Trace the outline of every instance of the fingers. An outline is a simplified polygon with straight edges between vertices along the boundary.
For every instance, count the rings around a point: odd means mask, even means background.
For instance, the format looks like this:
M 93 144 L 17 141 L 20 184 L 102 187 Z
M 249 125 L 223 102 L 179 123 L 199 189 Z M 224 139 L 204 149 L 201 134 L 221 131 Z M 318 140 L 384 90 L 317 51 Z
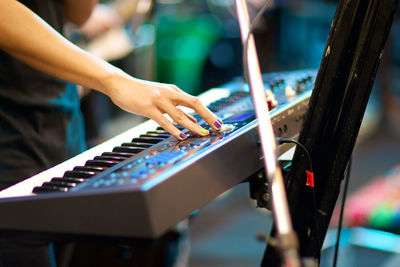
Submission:
M 188 118 L 188 120 L 189 118 L 192 122 L 197 123 L 197 119 L 190 115 L 186 113 L 184 113 Z
M 194 122 L 196 122 L 197 121 L 193 117 L 185 113 L 176 107 L 172 104 L 168 102 L 163 104 L 162 110 L 169 114 L 169 115 L 175 122 L 189 130 L 201 136 L 205 136 L 209 134 L 209 131 L 203 128 Z
M 157 111 L 151 116 L 150 116 L 154 121 L 158 123 L 161 127 L 170 133 L 176 138 L 180 140 L 183 140 L 187 138 L 187 136 L 172 124 L 172 122 L 167 119 L 161 112 Z
M 145 115 L 155 120 L 158 124 L 175 137 L 180 140 L 187 138 L 175 125 L 162 114 L 167 113 L 174 121 L 192 132 L 204 137 L 209 134 L 209 131 L 198 125 L 196 119 L 190 115 L 176 107 L 180 105 L 188 107 L 195 111 L 215 130 L 220 130 L 223 122 L 214 114 L 203 105 L 197 97 L 194 97 L 184 92 L 174 85 L 156 84 L 158 88 L 158 94 L 150 94 L 148 98 L 151 108 L 144 108 L 147 110 L 154 109 L 151 115 L 147 112 L 141 112 Z
M 178 100 L 180 105 L 186 106 L 191 108 L 197 112 L 213 129 L 218 130 L 222 128 L 223 122 L 213 113 L 205 106 L 202 104 L 199 98 L 188 95 L 183 93 L 184 94 L 180 94 L 179 93 L 180 97 Z

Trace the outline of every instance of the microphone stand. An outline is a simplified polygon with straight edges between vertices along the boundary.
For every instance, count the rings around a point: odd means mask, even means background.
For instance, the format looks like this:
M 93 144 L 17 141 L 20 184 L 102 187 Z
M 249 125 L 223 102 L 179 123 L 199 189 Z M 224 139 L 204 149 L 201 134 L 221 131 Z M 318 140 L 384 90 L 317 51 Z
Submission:
M 282 262 L 282 266 L 287 266 L 296 267 L 300 266 L 297 236 L 293 229 L 281 170 L 277 166 L 277 148 L 268 107 L 262 78 L 257 55 L 254 37 L 250 28 L 250 21 L 247 6 L 245 0 L 235 0 L 236 8 L 243 46 L 249 48 L 245 51 L 247 58 L 247 76 L 256 116 L 258 120 L 258 127 L 261 146 L 264 157 L 264 162 L 267 180 L 271 186 L 272 210 L 275 222 L 277 233 L 278 248 L 281 254 Z M 245 45 L 248 37 L 248 46 Z

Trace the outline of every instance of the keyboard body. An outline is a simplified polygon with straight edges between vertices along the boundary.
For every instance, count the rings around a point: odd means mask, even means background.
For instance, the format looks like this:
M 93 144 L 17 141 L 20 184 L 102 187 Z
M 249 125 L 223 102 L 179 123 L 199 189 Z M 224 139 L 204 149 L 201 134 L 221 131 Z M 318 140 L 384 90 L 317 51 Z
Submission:
M 0 230 L 12 230 L 42 233 L 134 238 L 157 238 L 174 225 L 262 168 L 263 164 L 257 128 L 250 96 L 246 92 L 246 85 L 239 78 L 219 88 L 211 89 L 200 96 L 201 100 L 212 108 L 215 101 L 219 102 L 217 113 L 226 126 L 225 131 L 221 132 L 211 131 L 211 135 L 207 137 L 192 135 L 186 140 L 180 141 L 170 137 L 97 174 L 66 192 L 33 194 L 31 190 L 54 177 L 58 177 L 75 166 L 81 165 L 96 156 L 140 134 L 158 128 L 154 121 L 148 121 L 123 133 L 118 136 L 59 165 L 32 177 L 0 192 L 0 212 L 3 216 L 0 225 Z M 275 133 L 279 136 L 296 138 L 300 130 L 307 108 L 316 73 L 314 69 L 266 74 L 263 77 L 266 88 L 272 90 L 279 105 L 270 112 Z M 287 151 L 290 146 L 279 146 L 280 153 Z M 240 97 L 229 98 L 233 95 L 239 95 Z

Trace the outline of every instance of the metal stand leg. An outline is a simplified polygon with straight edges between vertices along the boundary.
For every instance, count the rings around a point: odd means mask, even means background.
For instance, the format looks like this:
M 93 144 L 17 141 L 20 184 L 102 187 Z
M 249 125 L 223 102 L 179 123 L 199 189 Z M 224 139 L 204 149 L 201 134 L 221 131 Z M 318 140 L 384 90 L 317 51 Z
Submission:
M 284 266 L 290 266 L 295 267 L 300 266 L 297 249 L 298 249 L 297 238 L 292 226 L 283 179 L 281 171 L 277 166 L 276 145 L 267 103 L 255 45 L 254 37 L 250 30 L 250 22 L 246 2 L 243 0 L 236 0 L 235 3 L 238 17 L 243 45 L 249 49 L 245 51 L 247 60 L 246 67 L 248 71 L 247 76 L 255 111 L 259 124 L 258 129 L 263 153 L 267 179 L 271 187 L 272 206 L 272 210 L 277 227 L 277 237 L 279 245 L 280 253 L 282 260 Z

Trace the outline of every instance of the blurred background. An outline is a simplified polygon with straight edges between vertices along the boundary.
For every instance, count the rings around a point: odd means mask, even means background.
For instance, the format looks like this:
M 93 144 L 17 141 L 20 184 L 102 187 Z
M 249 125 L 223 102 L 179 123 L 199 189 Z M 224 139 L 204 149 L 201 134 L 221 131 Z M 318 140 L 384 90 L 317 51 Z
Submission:
M 78 45 L 116 65 L 135 77 L 174 84 L 190 94 L 197 95 L 211 88 L 219 86 L 242 74 L 241 44 L 233 0 L 116 0 L 102 2 L 96 9 L 90 20 L 79 30 L 70 25 L 66 29 L 68 36 Z M 347 197 L 338 266 L 399 266 L 400 240 L 400 178 L 400 84 L 398 78 L 400 59 L 400 25 L 396 16 L 364 118 L 354 153 L 349 192 Z M 243 184 L 234 188 L 199 211 L 191 222 L 190 245 L 186 244 L 188 266 L 259 266 L 266 245 L 256 237 L 261 233 L 268 234 L 271 226 L 270 213 L 257 209 L 250 199 L 247 185 Z M 256 27 L 255 36 L 262 72 L 318 68 L 338 1 L 332 0 L 276 0 Z M 94 146 L 144 121 L 142 117 L 125 113 L 112 104 L 108 98 L 94 91 L 82 89 L 82 109 L 86 118 L 87 139 L 89 146 Z M 335 210 L 331 229 L 327 235 L 321 260 L 321 266 L 331 266 L 338 214 Z M 264 1 L 254 0 L 248 2 L 252 17 L 262 5 Z

